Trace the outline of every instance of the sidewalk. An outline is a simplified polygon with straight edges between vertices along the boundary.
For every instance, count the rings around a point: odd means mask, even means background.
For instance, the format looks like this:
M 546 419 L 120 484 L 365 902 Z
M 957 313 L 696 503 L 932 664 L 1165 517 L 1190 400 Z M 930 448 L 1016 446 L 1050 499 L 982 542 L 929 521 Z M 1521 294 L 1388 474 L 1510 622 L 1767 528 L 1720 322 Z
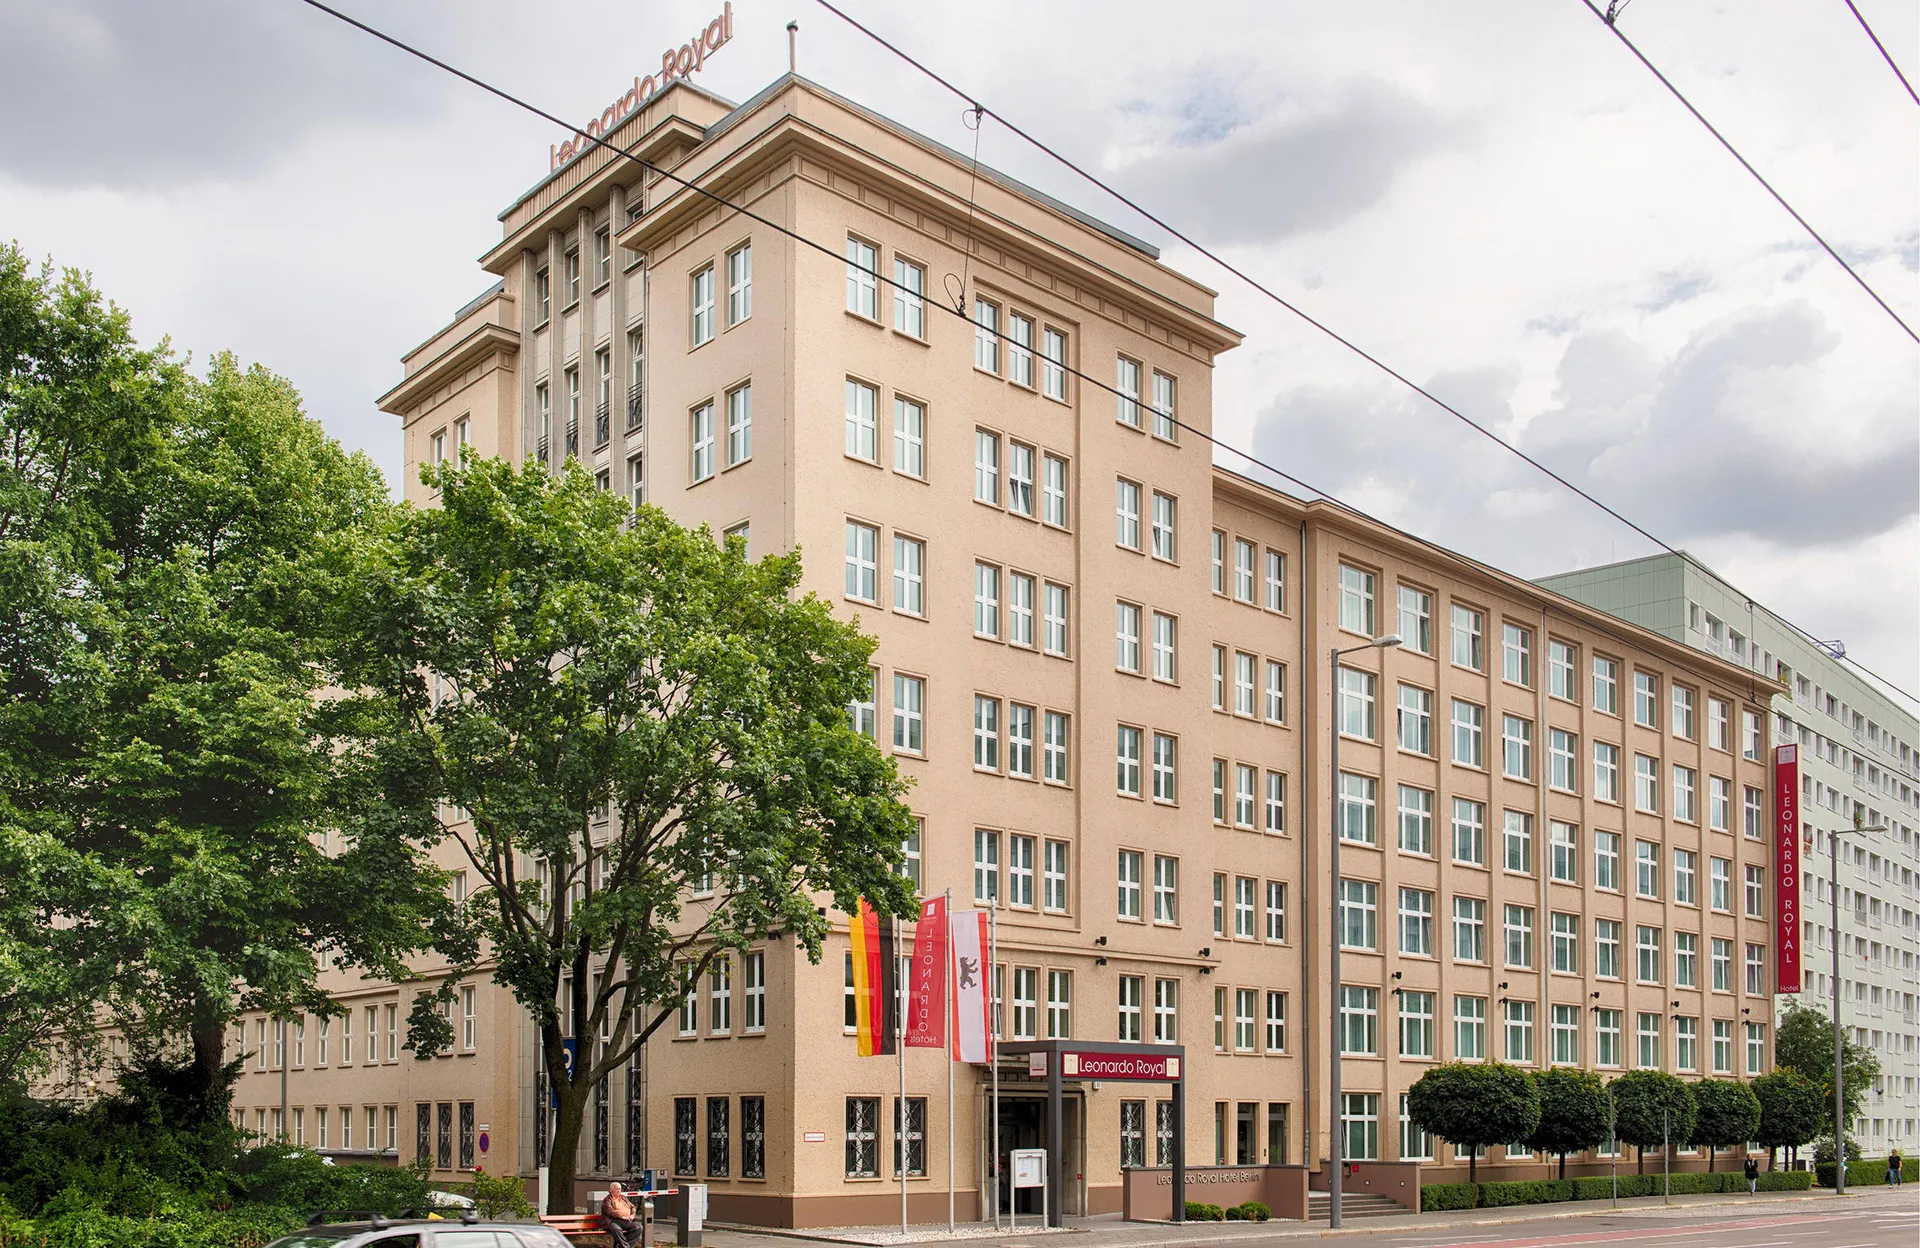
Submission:
M 943 1225 L 912 1225 L 904 1235 L 898 1225 L 787 1230 L 729 1225 L 710 1225 L 705 1241 L 715 1248 L 762 1248 L 805 1242 L 869 1245 L 922 1245 L 976 1242 L 1056 1241 L 1064 1248 L 1173 1248 L 1248 1240 L 1303 1239 L 1426 1229 L 1457 1233 L 1471 1228 L 1622 1213 L 1651 1213 L 1707 1207 L 1746 1208 L 1803 1206 L 1838 1200 L 1829 1189 L 1806 1192 L 1676 1195 L 1668 1203 L 1658 1196 L 1622 1199 L 1616 1208 L 1609 1199 L 1350 1219 L 1340 1231 L 1331 1231 L 1325 1222 L 1272 1221 L 1265 1223 L 1169 1223 L 1125 1222 L 1116 1214 L 1068 1219 L 1065 1227 L 1054 1231 L 1024 1222 L 1016 1232 L 986 1223 L 960 1223 L 951 1237 Z M 1900 1189 L 1872 1188 L 1850 1189 L 1847 1200 Z

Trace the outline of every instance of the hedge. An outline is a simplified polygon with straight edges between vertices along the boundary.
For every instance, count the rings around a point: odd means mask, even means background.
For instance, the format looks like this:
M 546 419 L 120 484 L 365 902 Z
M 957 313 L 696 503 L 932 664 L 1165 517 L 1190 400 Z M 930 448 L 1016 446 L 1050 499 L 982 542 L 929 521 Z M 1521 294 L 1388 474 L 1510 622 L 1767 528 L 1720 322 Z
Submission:
M 1435 1184 L 1422 1185 L 1421 1211 L 1502 1207 L 1542 1203 L 1610 1199 L 1616 1190 L 1613 1176 L 1592 1176 L 1574 1179 Z M 1747 1183 L 1739 1170 L 1709 1173 L 1683 1172 L 1671 1176 L 1672 1195 L 1745 1192 Z M 1762 1191 L 1809 1190 L 1815 1175 L 1808 1171 L 1761 1172 L 1758 1188 Z M 1622 1198 L 1662 1195 L 1662 1175 L 1622 1174 L 1617 1179 L 1617 1193 Z M 1860 1163 L 1865 1174 L 1870 1163 Z M 1849 1169 L 1850 1182 L 1855 1170 Z
M 1850 1161 L 1847 1167 L 1847 1181 L 1850 1186 L 1881 1186 L 1887 1183 L 1889 1166 L 1886 1158 L 1876 1160 Z M 1813 1172 L 1817 1177 L 1817 1186 L 1832 1187 L 1835 1179 L 1835 1166 L 1830 1162 L 1816 1164 Z M 1920 1160 L 1903 1157 L 1901 1171 L 1903 1181 L 1911 1181 L 1920 1176 Z
M 1189 1201 L 1184 1204 L 1186 1221 L 1207 1221 L 1218 1222 L 1226 1220 L 1225 1212 L 1221 1206 L 1209 1203 Z
M 80 1208 L 49 1217 L 27 1219 L 0 1214 L 0 1248 L 260 1248 L 268 1242 L 303 1226 L 307 1218 L 293 1208 L 254 1205 L 223 1212 L 182 1211 L 155 1218 L 136 1218 L 110 1214 L 94 1208 Z

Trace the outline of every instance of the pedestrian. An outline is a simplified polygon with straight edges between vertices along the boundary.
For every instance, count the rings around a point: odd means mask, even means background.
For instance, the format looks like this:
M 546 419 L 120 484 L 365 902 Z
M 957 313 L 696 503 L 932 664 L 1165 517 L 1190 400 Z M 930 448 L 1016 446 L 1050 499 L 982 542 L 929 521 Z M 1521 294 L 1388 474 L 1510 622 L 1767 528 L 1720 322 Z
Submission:
M 620 1182 L 610 1182 L 608 1191 L 601 1204 L 601 1218 L 617 1248 L 634 1248 L 640 1237 L 640 1229 L 635 1219 L 635 1206 L 624 1192 Z
M 1744 1176 L 1749 1186 L 1750 1195 L 1757 1194 L 1757 1184 L 1759 1176 L 1759 1168 L 1754 1158 L 1748 1157 L 1745 1162 L 1744 1169 Z
M 1903 1180 L 1902 1168 L 1903 1160 L 1897 1147 L 1890 1149 L 1888 1161 L 1888 1185 L 1899 1186 Z

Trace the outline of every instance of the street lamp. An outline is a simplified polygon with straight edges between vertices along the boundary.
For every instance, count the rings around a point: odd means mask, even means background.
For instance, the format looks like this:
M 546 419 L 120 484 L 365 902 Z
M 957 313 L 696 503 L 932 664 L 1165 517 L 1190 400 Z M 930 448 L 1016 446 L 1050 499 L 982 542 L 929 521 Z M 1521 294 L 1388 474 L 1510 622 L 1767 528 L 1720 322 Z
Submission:
M 1833 830 L 1829 834 L 1830 863 L 1829 884 L 1831 911 L 1831 959 L 1832 973 L 1834 1065 L 1835 1195 L 1844 1195 L 1846 1190 L 1843 1079 L 1844 1044 L 1840 1016 L 1841 996 L 1837 859 L 1837 844 L 1841 835 L 1888 831 L 1886 824 L 1866 825 L 1864 807 L 1855 804 L 1853 828 Z
M 1330 948 L 1332 1044 L 1330 1050 L 1329 1106 L 1330 1110 L 1329 1187 L 1330 1230 L 1341 1227 L 1342 1106 L 1340 1057 L 1343 1040 L 1343 1009 L 1340 960 L 1342 916 L 1340 864 L 1341 810 L 1339 759 L 1340 720 L 1339 661 L 1342 656 L 1367 650 L 1395 648 L 1403 644 L 1401 635 L 1391 634 L 1376 638 L 1365 645 L 1330 649 L 1331 728 L 1330 845 L 1332 940 Z

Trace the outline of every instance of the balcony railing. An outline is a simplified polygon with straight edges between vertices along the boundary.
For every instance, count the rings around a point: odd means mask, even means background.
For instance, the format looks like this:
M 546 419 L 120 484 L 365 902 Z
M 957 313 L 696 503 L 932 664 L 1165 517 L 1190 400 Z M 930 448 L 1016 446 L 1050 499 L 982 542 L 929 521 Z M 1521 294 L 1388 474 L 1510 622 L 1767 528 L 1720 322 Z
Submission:
M 643 404 L 640 392 L 636 390 L 627 395 L 627 409 L 626 426 L 629 431 L 639 428 L 642 423 Z
M 610 417 L 608 404 L 603 403 L 598 406 L 594 421 L 594 445 L 596 449 L 607 445 L 610 440 Z
M 540 462 L 545 463 L 549 461 L 550 453 L 550 438 L 543 434 L 538 440 L 536 457 Z
M 565 453 L 571 457 L 577 457 L 579 452 L 579 432 L 577 419 L 570 418 L 567 426 L 565 438 Z

